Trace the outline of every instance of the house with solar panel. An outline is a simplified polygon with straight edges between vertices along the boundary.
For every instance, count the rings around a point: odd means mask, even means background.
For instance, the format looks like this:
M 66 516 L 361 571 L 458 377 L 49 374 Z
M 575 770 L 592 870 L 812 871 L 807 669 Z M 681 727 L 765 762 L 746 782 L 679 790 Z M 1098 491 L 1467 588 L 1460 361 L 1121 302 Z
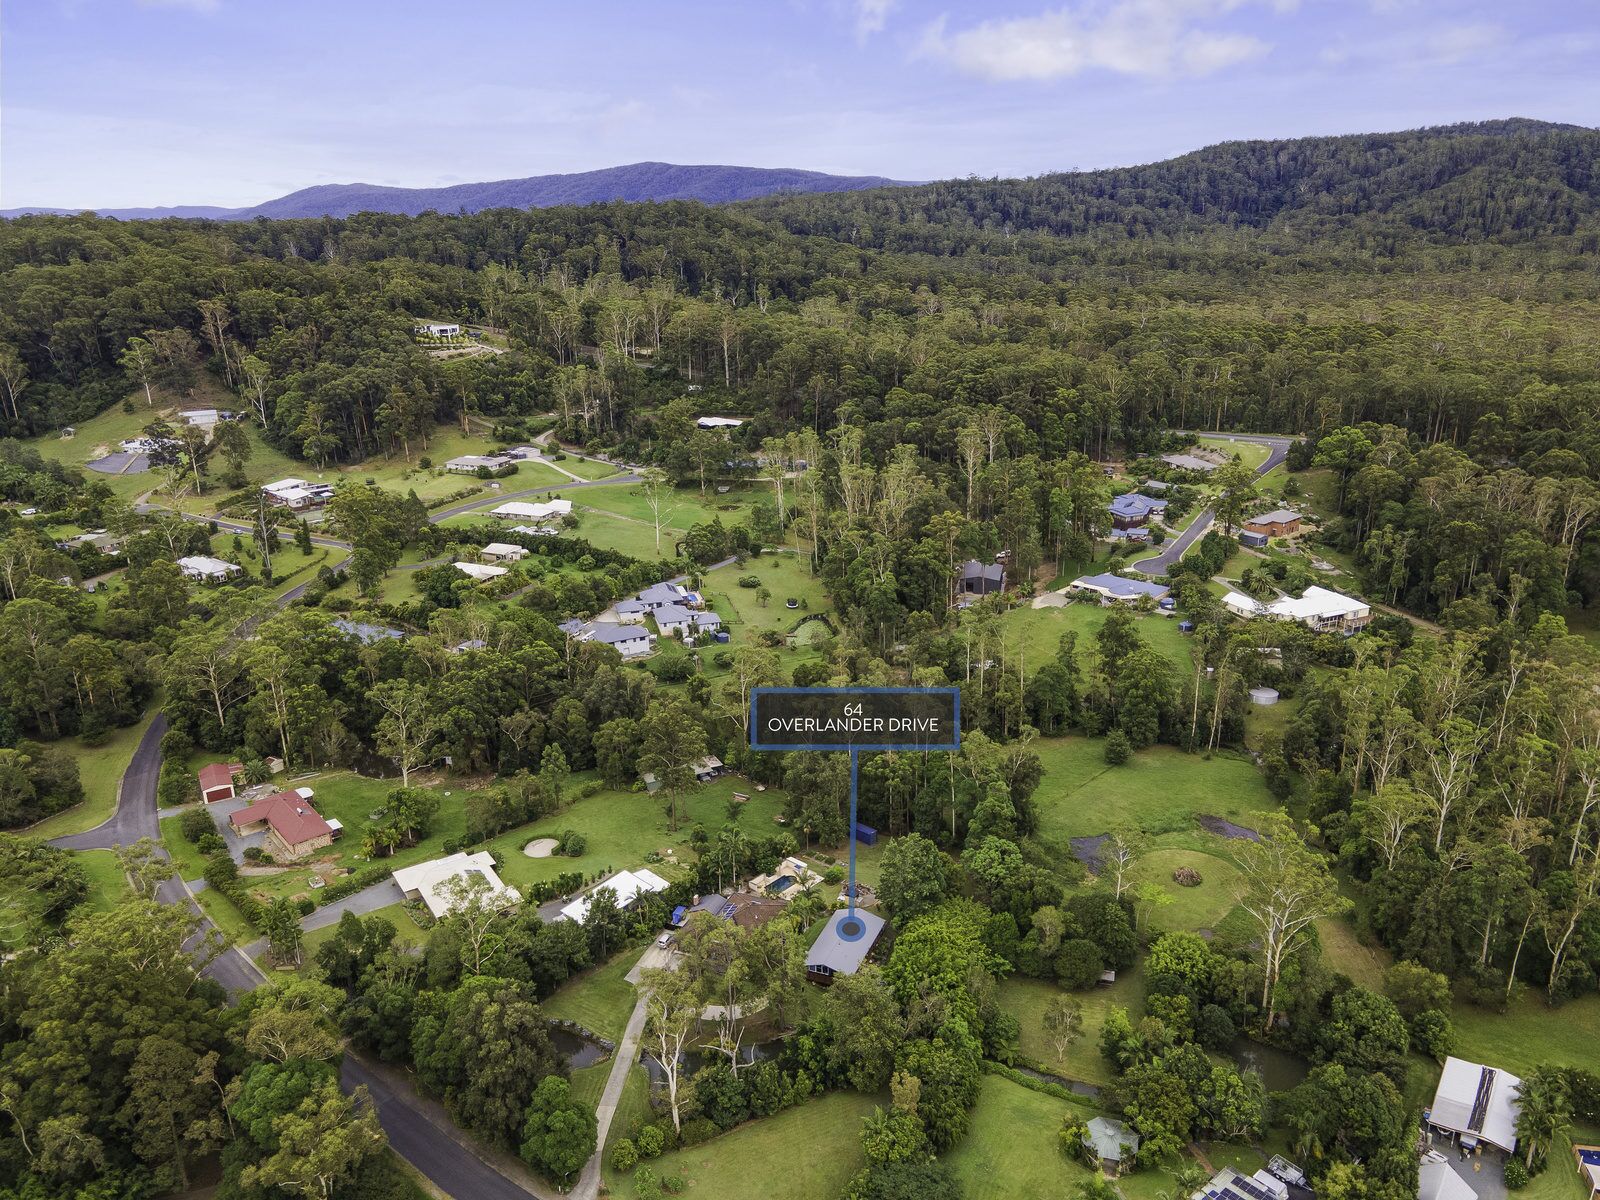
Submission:
M 1488 1145 L 1508 1154 L 1514 1152 L 1517 1143 L 1516 1124 L 1520 1109 L 1518 1098 L 1522 1080 L 1506 1071 L 1449 1056 L 1446 1060 L 1431 1106 L 1422 1113 L 1431 1139 L 1436 1134 L 1456 1143 L 1464 1155 Z
M 1210 1181 L 1194 1194 L 1192 1200 L 1289 1200 L 1290 1192 L 1289 1184 L 1263 1167 L 1249 1176 L 1231 1167 L 1224 1167 L 1215 1174 Z
M 1102 604 L 1135 603 L 1147 595 L 1153 602 L 1158 603 L 1169 596 L 1171 589 L 1167 584 L 1150 580 L 1128 578 L 1108 573 L 1082 576 L 1074 580 L 1065 590 L 1072 594 L 1092 597 Z

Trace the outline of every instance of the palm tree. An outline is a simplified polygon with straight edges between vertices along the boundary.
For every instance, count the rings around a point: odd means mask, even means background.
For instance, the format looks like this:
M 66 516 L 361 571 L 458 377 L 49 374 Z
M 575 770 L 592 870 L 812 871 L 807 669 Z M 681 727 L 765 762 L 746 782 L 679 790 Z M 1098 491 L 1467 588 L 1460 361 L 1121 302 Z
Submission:
M 1517 1137 L 1526 1149 L 1525 1164 L 1531 1171 L 1536 1160 L 1542 1158 L 1558 1136 L 1570 1126 L 1572 1117 L 1570 1092 L 1564 1073 L 1550 1066 L 1536 1067 L 1522 1082 L 1518 1096 L 1520 1107 L 1515 1126 Z
M 725 858 L 728 862 L 732 877 L 732 889 L 737 891 L 739 874 L 739 860 L 749 852 L 749 841 L 745 834 L 736 826 L 729 825 L 719 833 L 717 840 L 719 864 L 719 886 L 721 861 Z

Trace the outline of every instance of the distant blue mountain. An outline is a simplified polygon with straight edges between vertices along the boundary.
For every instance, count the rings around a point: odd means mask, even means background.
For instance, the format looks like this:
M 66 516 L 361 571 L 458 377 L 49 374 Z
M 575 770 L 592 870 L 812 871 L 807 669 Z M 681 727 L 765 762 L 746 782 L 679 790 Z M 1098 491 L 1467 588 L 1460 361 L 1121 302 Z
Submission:
M 362 211 L 404 214 L 473 212 L 496 207 L 529 208 L 617 201 L 695 200 L 715 205 L 787 192 L 833 192 L 908 185 L 904 182 L 876 176 L 841 176 L 795 169 L 644 162 L 592 171 L 430 188 L 399 188 L 358 183 L 314 186 L 245 209 L 204 206 L 98 209 L 99 215 L 124 219 L 180 218 L 230 220 L 265 218 L 345 217 Z M 0 218 L 42 213 L 68 215 L 78 210 L 54 208 L 0 209 Z

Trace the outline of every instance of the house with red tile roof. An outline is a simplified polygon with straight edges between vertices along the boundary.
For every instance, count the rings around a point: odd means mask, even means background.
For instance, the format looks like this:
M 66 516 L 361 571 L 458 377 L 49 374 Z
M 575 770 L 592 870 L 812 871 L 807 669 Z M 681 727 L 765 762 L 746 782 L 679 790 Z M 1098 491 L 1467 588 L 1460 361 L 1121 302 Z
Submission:
M 271 794 L 228 816 L 236 834 L 246 835 L 266 830 L 266 848 L 276 858 L 296 859 L 331 844 L 340 826 L 324 819 L 312 806 L 310 788 Z

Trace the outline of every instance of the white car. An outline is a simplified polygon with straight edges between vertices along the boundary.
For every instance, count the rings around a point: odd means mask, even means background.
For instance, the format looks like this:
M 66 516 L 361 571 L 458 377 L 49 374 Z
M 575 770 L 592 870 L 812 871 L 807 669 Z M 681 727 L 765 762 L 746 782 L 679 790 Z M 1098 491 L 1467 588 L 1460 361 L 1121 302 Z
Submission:
M 656 945 L 664 948 L 668 947 L 672 944 L 673 936 L 671 933 L 665 933 L 656 940 Z

